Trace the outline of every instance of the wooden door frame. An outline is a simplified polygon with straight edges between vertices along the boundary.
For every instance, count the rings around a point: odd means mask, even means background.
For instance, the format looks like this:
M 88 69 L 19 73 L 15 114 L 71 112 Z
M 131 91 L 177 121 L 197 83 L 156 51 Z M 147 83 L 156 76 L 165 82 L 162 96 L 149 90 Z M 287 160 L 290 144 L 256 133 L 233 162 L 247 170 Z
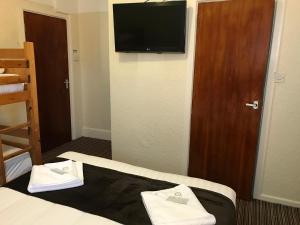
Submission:
M 26 12 L 57 18 L 66 20 L 67 29 L 68 57 L 69 76 L 70 88 L 69 90 L 70 94 L 70 106 L 71 116 L 70 114 L 71 120 L 71 135 L 72 139 L 74 139 L 80 136 L 81 130 L 76 132 L 76 127 L 79 127 L 81 129 L 81 125 L 76 123 L 79 123 L 80 120 L 81 122 L 81 117 L 80 113 L 77 113 L 75 109 L 75 89 L 74 91 L 75 83 L 75 79 L 73 67 L 72 46 L 72 41 L 71 20 L 71 16 L 66 14 L 57 13 L 54 8 L 48 9 L 43 10 L 39 8 L 23 7 L 22 7 L 19 12 L 20 15 L 19 20 L 19 28 L 20 32 L 19 39 L 19 43 L 22 43 L 26 41 L 25 32 L 24 12 Z
M 257 199 L 292 205 L 292 203 L 275 197 L 263 194 L 263 186 L 265 171 L 266 160 L 268 149 L 268 145 L 270 137 L 270 130 L 272 114 L 274 94 L 276 85 L 275 80 L 275 73 L 278 72 L 278 67 L 284 21 L 286 4 L 286 0 L 275 0 L 276 4 L 276 9 L 272 39 L 272 43 L 270 53 L 270 57 L 268 65 L 267 77 L 264 96 L 264 107 L 262 112 L 262 116 L 258 149 L 257 162 L 255 174 L 254 194 L 253 195 L 255 199 Z M 226 0 L 197 0 L 193 6 L 194 12 L 189 11 L 188 16 L 188 21 L 190 21 L 189 27 L 190 29 L 188 34 L 194 34 L 188 38 L 190 38 L 187 51 L 191 53 L 188 57 L 188 70 L 189 76 L 187 82 L 186 95 L 185 122 L 186 120 L 185 129 L 185 146 L 186 154 L 184 160 L 186 163 L 185 168 L 185 174 L 188 174 L 189 155 L 190 145 L 192 101 L 193 97 L 193 89 L 194 73 L 195 59 L 196 39 L 198 4 L 209 2 L 228 1 Z

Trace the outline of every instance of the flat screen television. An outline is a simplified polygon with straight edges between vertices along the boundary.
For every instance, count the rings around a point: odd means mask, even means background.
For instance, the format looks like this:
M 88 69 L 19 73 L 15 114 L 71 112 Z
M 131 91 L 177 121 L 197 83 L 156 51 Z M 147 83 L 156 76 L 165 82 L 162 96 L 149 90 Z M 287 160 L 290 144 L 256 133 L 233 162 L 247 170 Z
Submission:
M 155 52 L 159 53 L 164 52 L 177 52 L 184 53 L 185 51 L 186 12 L 186 1 L 169 1 L 167 2 L 151 2 L 139 3 L 117 4 L 113 5 L 114 26 L 115 44 L 115 48 L 116 52 Z

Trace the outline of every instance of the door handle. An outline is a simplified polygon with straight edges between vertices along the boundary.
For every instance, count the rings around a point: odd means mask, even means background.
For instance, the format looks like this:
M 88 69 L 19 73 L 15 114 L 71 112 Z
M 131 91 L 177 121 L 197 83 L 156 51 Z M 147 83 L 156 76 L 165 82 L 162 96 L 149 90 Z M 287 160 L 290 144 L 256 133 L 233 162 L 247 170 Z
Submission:
M 67 90 L 69 89 L 69 80 L 67 79 L 65 79 L 64 83 Z
M 246 103 L 246 107 L 251 107 L 256 110 L 259 108 L 259 102 L 260 101 L 257 100 L 253 101 L 253 103 Z

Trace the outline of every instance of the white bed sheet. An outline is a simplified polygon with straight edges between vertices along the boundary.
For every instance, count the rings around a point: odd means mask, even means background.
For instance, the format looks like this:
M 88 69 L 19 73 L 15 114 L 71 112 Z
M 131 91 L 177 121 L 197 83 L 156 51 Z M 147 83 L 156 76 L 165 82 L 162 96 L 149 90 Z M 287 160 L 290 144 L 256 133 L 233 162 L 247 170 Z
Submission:
M 94 225 L 98 224 L 105 225 L 112 225 L 119 224 L 115 222 L 102 217 L 96 216 L 71 208 L 26 195 L 6 188 L 0 188 L 0 222 L 6 225 L 51 225 L 55 224 L 68 225 Z M 159 172 L 123 163 L 101 158 L 73 152 L 68 152 L 61 155 L 59 157 L 83 162 L 92 165 L 116 170 L 121 172 L 133 174 L 159 180 L 163 180 L 179 184 L 181 183 L 190 186 L 210 190 L 221 193 L 231 199 L 235 204 L 235 192 L 229 187 L 204 180 L 177 175 Z
M 32 165 L 30 154 L 28 152 L 17 156 L 5 161 L 4 163 L 6 176 L 6 181 L 9 182 L 17 178 L 30 171 L 31 171 Z M 5 156 L 9 154 L 13 153 L 21 149 L 17 148 L 16 148 L 5 145 L 3 145 L 3 155 Z
M 4 85 L 0 85 L 0 95 L 2 94 L 6 94 L 19 92 L 24 91 L 24 83 L 19 83 L 21 84 L 12 84 Z
M 18 83 L 20 84 L 14 84 L 0 85 L 0 94 L 5 94 L 19 92 L 24 91 L 24 85 L 26 84 L 22 83 Z M 0 74 L 0 77 L 19 76 L 18 75 L 14 74 Z
M 68 207 L 61 205 L 56 204 L 37 198 L 14 191 L 10 189 L 4 188 L 0 188 L 0 224 L 7 225 L 115 225 L 120 224 L 102 217 L 97 216 L 82 212 L 78 210 Z

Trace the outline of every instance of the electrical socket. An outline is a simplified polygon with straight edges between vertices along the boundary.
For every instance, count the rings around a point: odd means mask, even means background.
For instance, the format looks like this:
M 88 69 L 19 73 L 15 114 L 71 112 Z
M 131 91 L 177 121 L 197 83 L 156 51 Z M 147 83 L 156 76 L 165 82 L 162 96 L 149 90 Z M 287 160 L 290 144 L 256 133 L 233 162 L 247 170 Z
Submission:
M 274 77 L 275 83 L 281 83 L 285 82 L 286 76 L 286 74 L 284 73 L 279 72 L 275 72 L 275 76 Z

